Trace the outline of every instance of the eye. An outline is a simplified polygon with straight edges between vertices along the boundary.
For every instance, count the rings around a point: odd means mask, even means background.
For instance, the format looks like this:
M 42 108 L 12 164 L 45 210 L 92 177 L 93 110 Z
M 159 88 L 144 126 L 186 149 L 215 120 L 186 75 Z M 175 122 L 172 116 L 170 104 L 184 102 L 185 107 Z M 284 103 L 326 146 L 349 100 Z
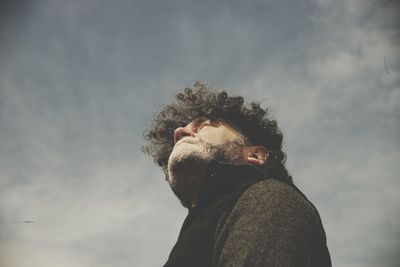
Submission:
M 211 124 L 207 121 L 203 122 L 198 126 L 200 127 L 197 127 L 198 130 L 201 129 L 206 126 L 211 126 Z
M 198 130 L 202 129 L 203 127 L 210 126 L 216 127 L 218 125 L 218 121 L 210 119 L 205 118 L 205 119 L 200 122 L 199 123 L 197 129 Z

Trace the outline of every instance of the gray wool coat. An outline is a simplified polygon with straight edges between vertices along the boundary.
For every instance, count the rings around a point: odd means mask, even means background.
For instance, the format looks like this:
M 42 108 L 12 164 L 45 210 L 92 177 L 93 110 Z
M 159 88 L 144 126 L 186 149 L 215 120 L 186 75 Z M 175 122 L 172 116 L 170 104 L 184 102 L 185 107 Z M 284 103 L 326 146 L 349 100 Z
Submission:
M 190 210 L 184 222 L 177 241 L 164 267 L 191 266 L 211 266 L 224 267 L 231 266 L 235 267 L 244 266 L 255 267 L 260 266 L 283 267 L 331 267 L 331 261 L 326 242 L 326 235 L 318 211 L 299 189 L 285 179 L 277 179 L 271 171 L 261 170 L 249 165 L 237 165 L 214 162 L 211 166 L 209 178 L 201 193 L 198 204 L 195 208 Z

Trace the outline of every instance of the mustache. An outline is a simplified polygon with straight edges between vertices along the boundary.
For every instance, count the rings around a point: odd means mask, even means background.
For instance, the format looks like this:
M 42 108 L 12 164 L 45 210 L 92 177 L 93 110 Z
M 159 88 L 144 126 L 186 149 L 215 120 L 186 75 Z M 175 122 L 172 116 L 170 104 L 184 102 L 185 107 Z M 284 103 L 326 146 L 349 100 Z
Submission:
M 189 136 L 185 137 L 184 137 L 179 140 L 178 141 L 175 145 L 176 146 L 182 143 L 186 143 L 195 144 L 203 143 L 203 142 L 200 138 L 196 137 L 192 137 Z

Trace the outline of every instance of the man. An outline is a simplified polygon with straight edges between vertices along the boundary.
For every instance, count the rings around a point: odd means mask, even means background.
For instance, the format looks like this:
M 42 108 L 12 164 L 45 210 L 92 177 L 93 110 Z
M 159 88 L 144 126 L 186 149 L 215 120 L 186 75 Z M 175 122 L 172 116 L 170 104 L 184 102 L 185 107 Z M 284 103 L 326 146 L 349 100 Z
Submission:
M 243 97 L 229 97 L 226 92 L 218 92 L 198 81 L 194 86 L 178 93 L 176 101 L 170 103 L 156 115 L 153 125 L 145 134 L 147 144 L 143 147 L 143 151 L 153 156 L 156 163 L 163 168 L 168 182 L 174 192 L 188 212 L 177 241 L 169 256 L 166 267 L 187 266 L 251 266 L 320 267 L 331 266 L 330 256 L 327 248 L 325 233 L 317 210 L 295 186 L 284 165 L 285 155 L 282 151 L 282 135 L 275 120 L 268 118 L 268 110 L 262 108 L 256 103 L 251 103 L 249 107 L 245 106 Z

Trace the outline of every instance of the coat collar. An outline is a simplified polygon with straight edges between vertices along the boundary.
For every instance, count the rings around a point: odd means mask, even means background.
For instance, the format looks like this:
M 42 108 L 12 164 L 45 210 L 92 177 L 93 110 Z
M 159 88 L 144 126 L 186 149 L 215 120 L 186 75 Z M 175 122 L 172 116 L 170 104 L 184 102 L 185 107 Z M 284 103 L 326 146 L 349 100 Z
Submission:
M 268 170 L 272 168 L 258 168 L 252 165 L 246 164 L 235 164 L 223 162 L 218 162 L 213 160 L 209 162 L 209 173 L 200 193 L 197 203 L 193 208 L 189 208 L 189 213 L 202 210 L 212 203 L 230 193 L 234 192 L 242 186 L 253 183 L 260 180 L 272 178 L 271 172 Z

